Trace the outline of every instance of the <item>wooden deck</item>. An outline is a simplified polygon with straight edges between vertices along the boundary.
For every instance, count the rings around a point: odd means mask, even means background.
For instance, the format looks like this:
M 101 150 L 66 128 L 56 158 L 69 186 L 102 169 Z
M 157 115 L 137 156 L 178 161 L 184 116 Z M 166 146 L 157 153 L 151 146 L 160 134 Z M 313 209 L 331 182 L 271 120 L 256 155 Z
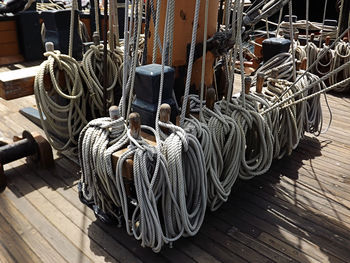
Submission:
M 274 163 L 269 173 L 247 182 L 239 182 L 227 203 L 216 213 L 207 213 L 203 226 L 199 234 L 192 238 L 183 238 L 174 244 L 174 248 L 165 248 L 158 254 L 153 253 L 150 249 L 141 247 L 139 242 L 128 236 L 124 228 L 110 227 L 96 220 L 93 212 L 79 201 L 77 191 L 78 167 L 68 160 L 55 154 L 56 167 L 49 171 L 42 170 L 33 165 L 27 165 L 23 159 L 5 166 L 5 171 L 9 183 L 8 187 L 0 196 L 0 262 L 153 262 L 232 262 L 236 263 L 251 262 L 350 262 L 350 98 L 337 97 L 330 95 L 329 99 L 333 114 L 333 123 L 328 132 L 317 138 L 306 137 L 292 155 Z M 19 114 L 18 108 L 35 105 L 33 96 L 9 101 L 0 100 L 0 136 L 20 135 L 23 129 L 40 130 Z M 328 123 L 329 115 L 324 106 L 325 127 Z

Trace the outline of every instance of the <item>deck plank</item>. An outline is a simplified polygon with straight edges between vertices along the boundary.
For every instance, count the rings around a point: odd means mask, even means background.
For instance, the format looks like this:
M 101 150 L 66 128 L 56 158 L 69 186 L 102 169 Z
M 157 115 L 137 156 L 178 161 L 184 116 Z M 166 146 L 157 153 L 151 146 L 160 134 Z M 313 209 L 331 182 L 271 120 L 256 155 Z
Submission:
M 3 244 L 0 242 L 0 262 L 7 263 L 16 263 L 15 259 L 12 256 Z
M 7 199 L 1 198 L 0 200 L 1 214 L 9 223 L 10 221 L 12 228 L 16 230 L 14 231 L 18 234 L 43 262 L 49 262 L 53 263 L 62 262 L 67 262 L 40 234 L 27 220 Z
M 102 247 L 93 240 L 89 238 L 87 234 L 79 227 L 69 220 L 69 215 L 66 215 L 61 212 L 58 207 L 54 206 L 39 190 L 37 190 L 24 179 L 27 175 L 21 172 L 19 168 L 16 166 L 15 171 L 20 174 L 16 180 L 16 187 L 29 202 L 49 220 L 51 224 L 69 239 L 71 243 L 78 247 L 92 262 L 104 262 L 105 258 L 113 262 L 119 262 L 112 259 L 112 256 Z M 79 216 L 75 219 L 80 220 L 79 224 L 83 227 L 86 227 L 86 217 L 82 216 Z M 30 174 L 30 171 L 26 172 Z
M 21 236 L 14 231 L 10 223 L 6 221 L 6 220 L 1 214 L 0 216 L 0 239 L 3 240 L 2 244 L 17 262 L 29 263 L 32 262 L 42 262 L 39 258 L 24 241 Z

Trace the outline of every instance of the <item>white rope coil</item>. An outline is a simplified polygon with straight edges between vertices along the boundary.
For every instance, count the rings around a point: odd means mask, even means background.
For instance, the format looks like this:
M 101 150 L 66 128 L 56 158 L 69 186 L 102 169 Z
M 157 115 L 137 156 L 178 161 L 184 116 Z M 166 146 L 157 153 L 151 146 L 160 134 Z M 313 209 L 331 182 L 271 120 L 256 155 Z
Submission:
M 183 236 L 194 236 L 199 230 L 203 222 L 206 209 L 207 197 L 207 183 L 205 159 L 201 145 L 195 136 L 187 133 L 181 128 L 170 123 L 166 123 L 158 122 L 161 127 L 172 130 L 172 133 L 166 138 L 162 144 L 162 152 L 167 160 L 168 174 L 173 192 L 180 209 L 180 217 L 176 222 L 174 229 L 180 232 L 181 228 L 184 228 Z M 173 213 L 171 207 L 169 207 L 168 213 Z
M 125 146 L 128 141 L 126 134 L 126 128 L 123 117 L 113 121 L 111 118 L 104 117 L 91 121 L 82 131 L 79 138 L 79 159 L 82 170 L 82 177 L 81 181 L 83 186 L 82 191 L 85 199 L 89 201 L 93 200 L 96 205 L 105 212 L 109 212 L 113 213 L 115 207 L 119 207 L 121 203 L 120 199 L 116 191 L 116 181 L 112 164 L 112 154 Z
M 340 42 L 336 44 L 334 52 L 334 57 L 331 69 L 333 72 L 333 70 L 350 61 L 350 45 L 349 43 L 344 41 L 340 41 Z M 330 84 L 332 85 L 336 84 L 339 80 L 343 80 L 350 77 L 350 67 L 349 67 L 334 75 L 330 78 Z M 350 86 L 346 83 L 345 84 L 334 89 L 334 91 L 341 92 L 346 92 L 350 90 Z

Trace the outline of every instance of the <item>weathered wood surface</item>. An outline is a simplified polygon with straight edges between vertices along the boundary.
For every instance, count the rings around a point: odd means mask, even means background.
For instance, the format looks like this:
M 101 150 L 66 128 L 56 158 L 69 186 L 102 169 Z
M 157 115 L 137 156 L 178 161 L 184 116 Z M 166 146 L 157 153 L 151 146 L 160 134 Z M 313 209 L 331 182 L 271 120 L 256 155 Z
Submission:
M 0 97 L 7 100 L 23 97 L 28 95 L 32 95 L 34 92 L 34 79 L 39 69 L 39 66 L 32 66 L 34 67 L 23 68 L 4 72 L 0 72 Z
M 236 185 L 228 202 L 220 209 L 214 213 L 207 213 L 203 226 L 198 235 L 192 238 L 184 238 L 175 243 L 173 248 L 166 248 L 156 255 L 149 249 L 142 248 L 139 242 L 128 236 L 125 229 L 106 225 L 96 220 L 92 211 L 79 202 L 77 189 L 78 175 L 78 167 L 70 161 L 55 154 L 56 162 L 55 168 L 49 171 L 40 169 L 34 165 L 27 165 L 23 159 L 5 166 L 5 172 L 8 177 L 9 186 L 0 196 L 0 262 L 205 262 L 346 262 L 350 261 L 350 98 L 328 95 L 333 114 L 333 122 L 328 132 L 317 138 L 308 135 L 290 157 L 274 162 L 271 169 L 267 174 L 250 181 L 241 181 Z M 20 135 L 23 129 L 42 131 L 18 113 L 19 108 L 36 104 L 32 95 L 24 98 L 7 101 L 0 99 L 0 135 L 10 138 L 14 135 Z M 328 124 L 329 114 L 324 106 L 325 126 Z

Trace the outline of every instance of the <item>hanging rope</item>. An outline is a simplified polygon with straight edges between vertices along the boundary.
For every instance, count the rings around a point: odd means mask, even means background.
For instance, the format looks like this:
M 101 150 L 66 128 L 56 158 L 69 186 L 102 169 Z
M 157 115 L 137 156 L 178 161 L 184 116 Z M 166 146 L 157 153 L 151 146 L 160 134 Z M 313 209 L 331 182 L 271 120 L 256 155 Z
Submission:
M 91 45 L 88 51 L 84 54 L 82 62 L 83 69 L 86 75 L 86 80 L 85 82 L 88 87 L 89 93 L 90 91 L 89 104 L 91 109 L 92 117 L 95 118 L 98 116 L 103 116 L 104 112 L 104 107 L 108 108 L 114 104 L 115 89 L 120 75 L 115 72 L 119 72 L 122 60 L 122 54 L 116 52 L 112 53 L 109 49 L 107 52 L 107 72 L 106 76 L 107 82 L 107 105 L 104 106 L 103 95 L 104 97 L 103 78 L 104 80 L 103 67 L 103 63 L 104 45 L 99 43 L 99 36 L 94 34 L 95 44 Z
M 82 171 L 81 184 L 82 182 L 82 193 L 87 202 L 92 201 L 94 204 L 105 213 L 110 213 L 116 217 L 120 216 L 115 213 L 116 207 L 120 207 L 121 201 L 116 191 L 116 181 L 112 164 L 112 154 L 125 146 L 128 141 L 126 134 L 126 127 L 123 119 L 117 110 L 115 109 L 110 112 L 111 117 L 106 117 L 93 120 L 81 131 L 79 138 L 79 160 Z
M 323 54 L 316 65 L 316 74 L 319 76 L 323 76 L 330 72 L 331 71 L 334 57 L 334 53 L 332 49 L 330 49 L 328 44 L 326 43 L 325 42 L 323 49 L 322 49 L 318 52 L 318 56 L 321 56 L 319 55 Z
M 331 67 L 331 71 L 333 71 L 337 68 L 338 68 L 345 63 L 349 62 L 350 60 L 350 45 L 349 43 L 344 41 L 340 41 L 335 47 L 334 57 L 333 62 Z M 338 73 L 333 75 L 330 79 L 330 83 L 333 85 L 340 81 L 350 77 L 350 68 L 345 68 L 345 69 Z M 334 91 L 341 92 L 345 92 L 350 90 L 350 89 L 349 85 L 345 83 L 345 84 L 334 89 Z
M 43 54 L 48 59 L 42 63 L 35 78 L 34 85 L 34 91 L 36 102 L 40 116 L 42 126 L 50 143 L 56 150 L 61 151 L 76 147 L 77 143 L 77 137 L 81 130 L 87 123 L 85 118 L 86 114 L 86 99 L 80 75 L 82 74 L 81 68 L 77 61 L 70 57 L 62 54 L 58 51 L 53 51 L 53 45 L 47 44 L 47 51 Z M 45 76 L 49 76 L 49 83 L 46 83 Z M 57 138 L 61 143 L 57 142 Z

